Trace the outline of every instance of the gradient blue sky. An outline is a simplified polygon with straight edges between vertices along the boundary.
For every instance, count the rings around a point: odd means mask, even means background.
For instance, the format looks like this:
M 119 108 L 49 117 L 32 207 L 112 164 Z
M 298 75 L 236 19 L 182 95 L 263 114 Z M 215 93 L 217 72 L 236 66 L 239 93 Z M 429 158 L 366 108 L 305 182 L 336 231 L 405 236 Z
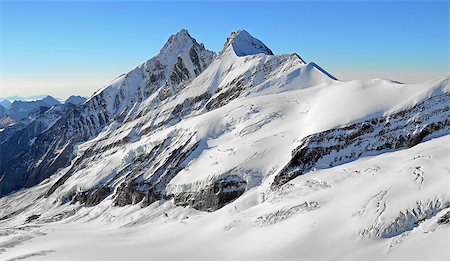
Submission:
M 244 29 L 261 40 L 277 54 L 297 52 L 305 61 L 313 61 L 338 78 L 344 80 L 381 77 L 407 82 L 416 82 L 449 75 L 449 1 L 380 1 L 348 2 L 338 1 L 256 2 L 205 2 L 99 1 L 95 2 L 81 1 L 0 1 L 0 97 L 16 95 L 26 96 L 48 94 L 63 98 L 73 94 L 90 95 L 121 73 L 127 72 L 140 63 L 154 56 L 164 44 L 170 35 L 186 27 L 192 36 L 211 50 L 220 51 L 227 37 L 233 30 Z

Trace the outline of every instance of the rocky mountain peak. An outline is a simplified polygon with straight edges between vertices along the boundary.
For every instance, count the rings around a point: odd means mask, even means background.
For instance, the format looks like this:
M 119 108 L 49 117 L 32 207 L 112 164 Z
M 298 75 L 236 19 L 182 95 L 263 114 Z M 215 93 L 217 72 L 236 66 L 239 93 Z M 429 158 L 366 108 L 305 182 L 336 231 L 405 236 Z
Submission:
M 171 35 L 161 50 L 160 53 L 168 53 L 175 52 L 188 48 L 194 44 L 197 44 L 196 40 L 190 36 L 190 35 L 186 29 L 181 29 L 180 31 L 175 34 Z
M 161 50 L 158 55 L 147 61 L 146 66 L 145 67 L 154 74 L 159 74 L 152 78 L 166 78 L 171 76 L 173 70 L 180 66 L 186 68 L 185 72 L 189 71 L 190 75 L 186 78 L 191 78 L 197 75 L 207 67 L 215 57 L 215 53 L 206 49 L 204 45 L 199 43 L 193 38 L 190 35 L 186 29 L 182 29 L 177 33 L 169 37 L 169 39 Z M 178 85 L 181 82 L 176 81 Z M 176 78 L 181 78 L 179 77 L 172 76 Z M 160 75 L 166 75 L 163 77 Z
M 259 40 L 250 35 L 246 30 L 240 30 L 235 32 L 231 33 L 230 37 L 227 38 L 227 41 L 224 46 L 223 52 L 232 48 L 232 51 L 238 56 L 242 56 L 253 55 L 261 53 L 269 55 L 273 55 L 273 52 L 263 43 Z

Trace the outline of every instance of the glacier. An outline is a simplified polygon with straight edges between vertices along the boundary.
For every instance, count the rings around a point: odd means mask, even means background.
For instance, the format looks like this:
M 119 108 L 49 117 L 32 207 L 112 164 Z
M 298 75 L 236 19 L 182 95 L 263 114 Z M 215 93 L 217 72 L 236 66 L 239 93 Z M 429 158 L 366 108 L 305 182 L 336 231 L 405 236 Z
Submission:
M 448 76 L 418 84 L 405 84 L 385 79 L 339 80 L 313 62 L 305 62 L 297 53 L 276 55 L 262 42 L 243 30 L 231 33 L 220 52 L 216 54 L 194 39 L 185 28 L 170 37 L 157 55 L 109 83 L 86 100 L 73 104 L 60 104 L 35 115 L 18 127 L 6 125 L 0 135 L 2 158 L 0 172 L 0 258 L 7 260 L 212 260 L 403 260 L 444 260 L 448 257 L 450 200 L 449 185 L 450 84 Z M 22 145 L 12 149 L 19 139 Z

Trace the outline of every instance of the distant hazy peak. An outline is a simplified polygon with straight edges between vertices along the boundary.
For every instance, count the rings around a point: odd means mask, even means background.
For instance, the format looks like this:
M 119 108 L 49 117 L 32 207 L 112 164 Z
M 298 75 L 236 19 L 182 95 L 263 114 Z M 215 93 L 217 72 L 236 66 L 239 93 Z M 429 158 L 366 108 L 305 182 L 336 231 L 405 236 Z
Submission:
M 4 107 L 4 108 L 8 108 L 12 103 L 8 100 L 2 100 L 1 102 L 0 100 L 0 105 Z
M 71 96 L 65 100 L 66 105 L 67 103 L 75 105 L 78 105 L 84 103 L 87 99 L 85 97 L 73 95 Z
M 224 46 L 223 52 L 232 48 L 233 52 L 238 56 L 242 56 L 253 55 L 261 53 L 269 55 L 273 55 L 273 52 L 263 43 L 259 40 L 250 35 L 246 30 L 240 30 L 235 32 L 231 33 L 230 37 L 227 38 L 227 41 Z
M 60 102 L 51 96 L 47 95 L 49 96 L 46 96 L 46 97 L 42 99 L 42 101 L 51 106 L 60 104 Z

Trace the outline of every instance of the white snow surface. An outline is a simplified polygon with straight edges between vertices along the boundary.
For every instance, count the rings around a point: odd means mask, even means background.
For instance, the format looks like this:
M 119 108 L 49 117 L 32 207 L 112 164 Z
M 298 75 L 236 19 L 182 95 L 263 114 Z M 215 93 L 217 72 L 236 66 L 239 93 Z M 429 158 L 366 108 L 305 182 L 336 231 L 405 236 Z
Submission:
M 448 159 L 450 139 L 448 135 L 418 145 L 413 148 L 366 158 L 333 168 L 314 171 L 293 180 L 280 191 L 268 193 L 257 187 L 248 191 L 235 201 L 212 213 L 196 211 L 188 207 L 177 207 L 170 201 L 157 202 L 144 209 L 137 205 L 119 208 L 113 207 L 106 201 L 93 208 L 81 208 L 76 205 L 64 205 L 46 210 L 49 203 L 38 196 L 49 188 L 51 181 L 18 193 L 14 196 L 0 199 L 2 210 L 14 207 L 24 207 L 32 203 L 19 217 L 8 222 L 0 221 L 0 257 L 4 260 L 19 260 L 13 258 L 26 257 L 30 260 L 246 260 L 298 260 L 299 256 L 306 260 L 446 260 L 448 256 L 448 237 L 450 226 L 437 224 L 437 219 L 450 210 Z M 64 220 L 51 223 L 36 222 L 24 224 L 26 217 L 40 213 L 40 221 L 58 214 L 68 216 Z M 387 228 L 395 228 L 402 233 L 382 237 L 375 233 Z M 401 217 L 413 211 L 430 214 L 420 221 L 413 214 L 403 221 Z
M 248 32 L 244 30 L 240 30 L 232 33 L 228 39 L 225 45 L 225 51 L 232 48 L 234 53 L 238 56 L 242 56 L 253 55 L 261 53 L 269 55 L 273 54 L 272 51 L 259 40 L 251 36 Z
M 133 104 L 123 121 L 110 124 L 98 136 L 76 146 L 74 163 L 93 147 L 97 153 L 86 161 L 48 198 L 41 197 L 70 167 L 63 169 L 37 186 L 22 190 L 0 199 L 0 217 L 16 212 L 12 218 L 0 220 L 0 259 L 7 260 L 190 260 L 447 260 L 448 256 L 450 225 L 438 225 L 437 220 L 450 210 L 448 158 L 450 135 L 429 140 L 411 148 L 369 157 L 331 168 L 311 171 L 293 180 L 278 190 L 269 189 L 274 177 L 291 159 L 291 153 L 304 137 L 373 116 L 386 116 L 413 106 L 429 97 L 450 91 L 449 77 L 418 84 L 402 84 L 382 79 L 339 81 L 313 63 L 306 63 L 297 55 L 272 55 L 267 47 L 244 31 L 232 34 L 224 48 L 204 71 L 163 101 L 159 100 L 157 90 L 139 103 L 132 103 L 135 96 L 145 84 L 144 71 L 161 63 L 172 69 L 179 57 L 189 55 L 185 43 L 193 44 L 186 30 L 172 36 L 157 56 L 115 80 L 87 101 L 101 95 L 106 102 L 106 110 L 116 115 Z M 170 181 L 165 191 L 173 194 L 200 190 L 215 180 L 231 173 L 242 177 L 247 183 L 247 191 L 233 202 L 212 213 L 198 211 L 188 207 L 175 206 L 173 200 L 160 200 L 143 209 L 139 204 L 122 207 L 112 207 L 112 195 L 93 208 L 63 202 L 66 195 L 75 190 L 85 191 L 118 177 L 111 186 L 116 189 L 126 177 L 117 174 L 169 137 L 171 144 L 145 170 L 136 170 L 135 178 L 150 179 L 155 171 L 178 145 L 198 142 L 196 149 L 181 163 L 186 165 Z M 195 100 L 207 94 L 221 103 L 221 94 L 236 94 L 225 103 L 210 109 Z M 180 105 L 184 110 L 179 118 L 171 118 Z M 119 95 L 124 98 L 118 108 L 114 102 Z M 35 220 L 25 222 L 31 215 L 41 215 Z M 186 63 L 186 69 L 193 73 L 193 66 Z M 193 105 L 186 109 L 183 104 Z

